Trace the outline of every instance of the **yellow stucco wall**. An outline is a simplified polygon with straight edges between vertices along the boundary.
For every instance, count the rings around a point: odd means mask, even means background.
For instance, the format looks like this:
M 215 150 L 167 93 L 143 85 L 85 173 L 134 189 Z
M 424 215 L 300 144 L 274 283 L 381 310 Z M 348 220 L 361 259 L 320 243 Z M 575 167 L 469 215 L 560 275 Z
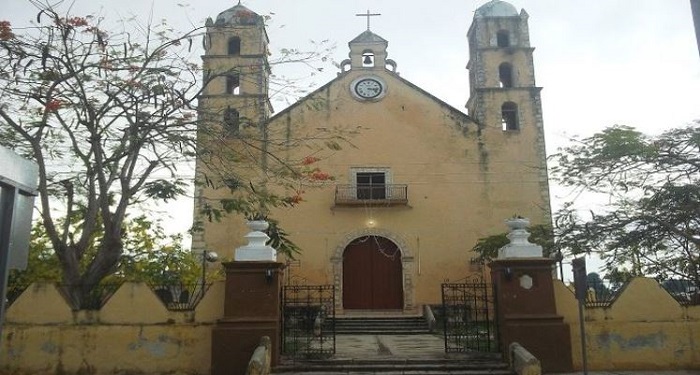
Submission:
M 125 284 L 106 304 L 101 311 L 71 311 L 52 284 L 34 284 L 8 308 L 0 350 L 0 374 L 86 374 L 169 373 L 206 374 L 210 371 L 211 332 L 217 320 L 223 316 L 223 282 L 214 284 L 193 312 L 172 312 L 156 301 L 152 291 L 145 284 Z M 585 322 L 589 370 L 655 370 L 700 369 L 700 352 L 697 346 L 700 341 L 700 306 L 680 306 L 654 280 L 639 278 L 632 281 L 610 307 L 585 308 Z M 561 281 L 555 281 L 556 310 L 570 326 L 574 366 L 579 370 L 582 366 L 577 302 L 570 290 Z
M 609 307 L 585 307 L 585 328 L 589 370 L 653 370 L 700 369 L 700 306 L 680 306 L 654 279 L 634 278 Z M 577 302 L 572 293 L 560 280 L 554 284 L 558 312 L 571 327 L 572 351 L 575 368 L 582 369 L 581 341 Z
M 439 302 L 441 282 L 446 279 L 457 280 L 469 275 L 470 248 L 482 237 L 505 231 L 504 220 L 516 213 L 531 218 L 534 224 L 548 221 L 548 206 L 544 166 L 537 145 L 542 135 L 532 122 L 525 123 L 519 132 L 504 132 L 499 128 L 480 128 L 461 113 L 437 100 L 386 70 L 370 69 L 355 69 L 346 73 L 299 104 L 277 115 L 270 124 L 271 131 L 286 133 L 292 138 L 311 133 L 319 127 L 358 131 L 340 151 L 322 150 L 313 155 L 323 158 L 315 165 L 337 178 L 315 188 L 305 187 L 304 202 L 296 208 L 274 211 L 273 215 L 302 249 L 299 266 L 291 267 L 290 272 L 318 283 L 338 283 L 343 247 L 357 237 L 369 234 L 385 236 L 396 242 L 409 262 L 404 264 L 404 298 L 414 309 L 422 304 Z M 334 204 L 335 184 L 351 184 L 351 168 L 388 168 L 392 184 L 408 184 L 408 205 L 393 207 L 339 207 Z M 208 248 L 231 257 L 235 248 L 244 244 L 245 229 L 241 217 L 229 217 L 218 223 L 206 223 L 205 240 Z M 367 75 L 379 77 L 388 87 L 387 96 L 377 102 L 360 102 L 349 93 L 352 80 Z M 293 163 L 312 153 L 313 149 L 302 147 L 287 151 L 286 155 Z M 337 295 L 342 298 L 342 284 Z
M 100 311 L 71 311 L 52 284 L 34 284 L 26 291 L 8 308 L 0 350 L 0 374 L 113 374 L 136 373 L 167 373 L 208 374 L 210 370 L 211 342 L 211 332 L 217 319 L 223 317 L 223 281 L 212 285 L 205 297 L 193 312 L 180 312 L 168 311 L 146 284 L 126 283 L 118 290 Z

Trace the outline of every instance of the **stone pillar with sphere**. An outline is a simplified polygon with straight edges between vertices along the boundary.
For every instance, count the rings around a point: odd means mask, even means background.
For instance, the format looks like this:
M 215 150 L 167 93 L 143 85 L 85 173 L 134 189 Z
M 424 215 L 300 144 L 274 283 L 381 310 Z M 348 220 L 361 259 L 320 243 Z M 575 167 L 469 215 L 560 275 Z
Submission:
M 507 353 L 511 343 L 517 342 L 539 359 L 545 372 L 567 372 L 572 370 L 571 343 L 569 325 L 563 321 L 563 317 L 557 314 L 555 303 L 552 271 L 555 260 L 543 256 L 542 246 L 528 242 L 530 234 L 527 230 L 529 223 L 528 219 L 516 217 L 506 221 L 510 231 L 507 237 L 511 242 L 499 250 L 498 257 L 489 264 L 494 285 L 494 294 L 502 353 Z
M 226 272 L 224 317 L 218 321 L 212 332 L 212 354 L 211 375 L 244 375 L 248 362 L 263 336 L 268 336 L 272 344 L 272 365 L 277 365 L 280 357 L 280 322 L 281 316 L 280 293 L 284 264 L 276 261 L 276 250 L 266 244 L 269 238 L 264 232 L 268 227 L 268 223 L 264 221 L 248 221 L 250 231 L 245 237 L 248 241 L 247 245 L 235 249 L 234 261 L 223 264 Z

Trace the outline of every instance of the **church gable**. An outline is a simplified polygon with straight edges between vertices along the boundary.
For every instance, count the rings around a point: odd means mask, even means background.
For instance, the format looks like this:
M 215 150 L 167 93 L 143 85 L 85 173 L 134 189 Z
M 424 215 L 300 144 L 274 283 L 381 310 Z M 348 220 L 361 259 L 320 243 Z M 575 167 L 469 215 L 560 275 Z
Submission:
M 349 71 L 272 118 L 268 127 L 269 131 L 276 134 L 283 132 L 289 140 L 313 136 L 318 129 L 325 129 L 331 134 L 342 136 L 350 143 L 341 151 L 325 150 L 322 154 L 368 166 L 393 165 L 400 161 L 415 160 L 431 157 L 441 160 L 465 160 L 465 153 L 478 158 L 478 126 L 466 115 L 394 73 L 386 71 Z M 330 171 L 343 176 L 349 170 Z M 294 154 L 298 150 L 289 150 Z M 296 155 L 297 159 L 305 155 Z
M 329 125 L 341 126 L 346 129 L 350 127 L 367 127 L 361 120 L 373 123 L 380 121 L 384 127 L 398 126 L 397 132 L 414 123 L 426 131 L 433 131 L 435 126 L 447 126 L 455 129 L 462 133 L 475 132 L 479 129 L 477 123 L 467 115 L 395 73 L 385 70 L 383 71 L 349 71 L 344 73 L 277 114 L 268 121 L 271 129 L 292 124 L 295 128 L 311 126 L 318 127 L 317 121 L 322 121 Z
M 368 28 L 349 42 L 349 58 L 340 63 L 342 72 L 333 80 L 275 116 L 270 121 L 272 129 L 281 118 L 285 126 L 293 122 L 298 126 L 304 126 L 303 122 L 307 121 L 313 110 L 322 114 L 323 121 L 327 122 L 333 118 L 333 125 L 364 126 L 362 120 L 370 123 L 381 122 L 383 127 L 397 127 L 396 131 L 400 133 L 408 124 L 427 128 L 423 131 L 432 131 L 432 127 L 442 124 L 455 128 L 464 133 L 468 130 L 476 130 L 475 123 L 465 114 L 400 76 L 396 72 L 397 62 L 387 58 L 388 41 L 370 30 L 369 18 L 372 14 L 368 13 Z M 348 119 L 357 120 L 355 124 L 348 124 Z M 310 126 L 317 126 L 316 121 L 311 121 Z

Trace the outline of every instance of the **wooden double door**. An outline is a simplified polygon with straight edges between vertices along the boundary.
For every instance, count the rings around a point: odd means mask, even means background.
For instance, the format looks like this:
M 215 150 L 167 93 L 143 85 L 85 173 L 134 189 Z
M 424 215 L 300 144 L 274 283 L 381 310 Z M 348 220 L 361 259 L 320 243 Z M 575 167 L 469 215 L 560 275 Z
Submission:
M 356 239 L 346 247 L 343 256 L 343 309 L 378 310 L 403 309 L 403 292 L 401 252 L 396 244 L 386 238 L 377 236 L 367 236 Z

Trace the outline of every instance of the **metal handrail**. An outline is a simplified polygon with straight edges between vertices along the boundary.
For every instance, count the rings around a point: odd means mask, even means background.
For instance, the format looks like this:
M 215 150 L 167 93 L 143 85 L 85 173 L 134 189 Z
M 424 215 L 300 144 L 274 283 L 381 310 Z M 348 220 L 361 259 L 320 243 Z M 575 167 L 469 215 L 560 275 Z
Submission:
M 408 185 L 404 184 L 341 184 L 336 186 L 335 195 L 335 200 L 336 204 L 349 203 L 398 203 L 407 204 L 407 193 Z

